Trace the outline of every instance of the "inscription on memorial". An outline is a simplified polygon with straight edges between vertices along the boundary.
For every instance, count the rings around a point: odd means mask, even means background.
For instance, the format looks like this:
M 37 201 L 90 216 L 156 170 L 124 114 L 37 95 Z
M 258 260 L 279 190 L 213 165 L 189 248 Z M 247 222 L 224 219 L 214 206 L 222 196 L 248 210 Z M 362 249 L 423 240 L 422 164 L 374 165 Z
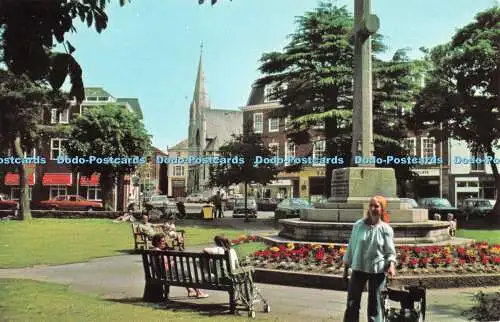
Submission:
M 347 177 L 346 172 L 342 171 L 335 171 L 332 180 L 332 190 L 331 190 L 333 198 L 347 198 L 348 196 L 348 181 Z

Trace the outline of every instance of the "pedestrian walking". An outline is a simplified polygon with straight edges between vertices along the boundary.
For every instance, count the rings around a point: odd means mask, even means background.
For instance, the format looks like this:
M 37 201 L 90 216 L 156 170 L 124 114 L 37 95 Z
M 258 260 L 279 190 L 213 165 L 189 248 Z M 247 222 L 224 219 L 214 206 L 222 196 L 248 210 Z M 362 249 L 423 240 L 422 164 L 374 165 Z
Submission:
M 383 196 L 375 196 L 370 199 L 368 212 L 365 217 L 359 220 L 354 224 L 348 246 L 345 253 L 343 260 L 345 266 L 344 275 L 344 279 L 347 279 L 348 269 L 352 269 L 351 277 L 348 283 L 347 305 L 344 317 L 344 322 L 355 322 L 359 321 L 359 315 L 361 296 L 367 282 L 368 282 L 368 310 L 367 308 L 368 321 L 382 321 L 381 292 L 384 288 L 386 283 L 386 273 L 391 277 L 395 277 L 396 250 L 395 250 L 393 229 L 389 224 L 389 216 L 387 212 L 388 202 Z

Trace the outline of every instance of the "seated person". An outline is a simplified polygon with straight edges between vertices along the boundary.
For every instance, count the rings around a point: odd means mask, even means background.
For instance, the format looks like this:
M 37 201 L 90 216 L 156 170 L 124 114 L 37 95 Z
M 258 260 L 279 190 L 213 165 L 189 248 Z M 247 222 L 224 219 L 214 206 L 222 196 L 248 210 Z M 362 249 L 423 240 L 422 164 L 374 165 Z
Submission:
M 171 218 L 168 222 L 164 224 L 164 228 L 163 228 L 166 234 L 170 239 L 175 240 L 179 243 L 178 244 L 182 245 L 184 241 L 183 238 L 182 234 L 177 232 L 176 229 L 175 223 L 175 219 Z
M 138 228 L 140 232 L 144 234 L 150 239 L 156 234 L 156 232 L 153 225 L 149 222 L 149 216 L 146 214 L 145 213 L 142 217 L 142 223 L 138 225 Z
M 229 253 L 230 269 L 232 273 L 238 268 L 240 268 L 238 257 L 236 251 L 232 248 L 229 240 L 225 237 L 218 235 L 214 237 L 215 247 L 210 247 L 203 249 L 203 253 L 204 252 L 211 254 L 219 254 L 223 255 L 227 250 Z
M 167 250 L 171 249 L 166 242 L 164 234 L 155 234 L 152 239 L 153 250 Z M 186 288 L 188 292 L 188 297 L 205 298 L 207 298 L 209 295 L 205 293 L 201 290 L 193 288 Z M 170 264 L 168 262 L 166 256 L 165 259 L 165 269 L 167 272 L 170 268 Z
M 457 225 L 456 219 L 454 219 L 454 215 L 450 213 L 447 215 L 447 219 L 449 226 L 449 235 L 453 238 L 455 238 L 456 233 Z
M 115 222 L 122 222 L 126 221 L 135 222 L 135 219 L 133 215 L 127 213 L 121 216 L 112 221 Z

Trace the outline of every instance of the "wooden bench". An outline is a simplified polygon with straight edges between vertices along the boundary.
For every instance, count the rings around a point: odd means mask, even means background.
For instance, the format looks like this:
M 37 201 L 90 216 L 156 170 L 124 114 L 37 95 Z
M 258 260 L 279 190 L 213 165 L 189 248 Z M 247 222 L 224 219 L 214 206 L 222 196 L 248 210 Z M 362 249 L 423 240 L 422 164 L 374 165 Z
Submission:
M 143 296 L 143 300 L 147 302 L 162 302 L 168 300 L 170 286 L 175 286 L 191 288 L 226 291 L 229 293 L 229 307 L 232 314 L 236 309 L 235 288 L 229 272 L 230 264 L 228 251 L 223 255 L 218 255 L 205 253 L 185 252 L 181 252 L 173 250 L 164 251 L 144 250 L 142 256 L 145 275 L 145 287 Z M 169 269 L 166 269 L 167 262 Z
M 145 234 L 140 231 L 139 227 L 139 223 L 132 223 L 131 225 L 134 243 L 135 250 L 144 250 L 153 248 L 150 238 Z M 177 241 L 179 240 L 170 239 L 164 231 L 162 225 L 153 225 L 156 233 L 160 233 L 164 234 L 168 244 L 173 248 L 181 250 L 185 249 L 185 230 L 176 230 L 176 233 L 180 234 L 182 238 L 182 242 Z

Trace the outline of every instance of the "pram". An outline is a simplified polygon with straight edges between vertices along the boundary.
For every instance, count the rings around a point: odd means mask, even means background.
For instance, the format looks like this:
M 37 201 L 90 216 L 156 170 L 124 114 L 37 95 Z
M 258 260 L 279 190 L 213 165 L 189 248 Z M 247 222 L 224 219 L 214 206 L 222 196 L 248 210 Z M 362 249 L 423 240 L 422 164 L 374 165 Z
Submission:
M 384 322 L 418 322 L 425 321 L 426 303 L 426 288 L 420 285 L 421 286 L 404 286 L 399 289 L 387 287 L 381 292 L 381 300 Z M 390 301 L 395 301 L 401 303 L 401 307 L 399 310 L 390 306 Z
M 267 300 L 261 295 L 260 290 L 256 286 L 253 280 L 253 276 L 254 270 L 252 267 L 241 267 L 232 273 L 230 277 L 235 286 L 235 295 L 236 305 L 244 306 L 245 309 L 248 310 L 248 316 L 252 318 L 256 317 L 255 304 L 262 302 L 263 304 L 263 312 L 268 313 L 272 310 Z

